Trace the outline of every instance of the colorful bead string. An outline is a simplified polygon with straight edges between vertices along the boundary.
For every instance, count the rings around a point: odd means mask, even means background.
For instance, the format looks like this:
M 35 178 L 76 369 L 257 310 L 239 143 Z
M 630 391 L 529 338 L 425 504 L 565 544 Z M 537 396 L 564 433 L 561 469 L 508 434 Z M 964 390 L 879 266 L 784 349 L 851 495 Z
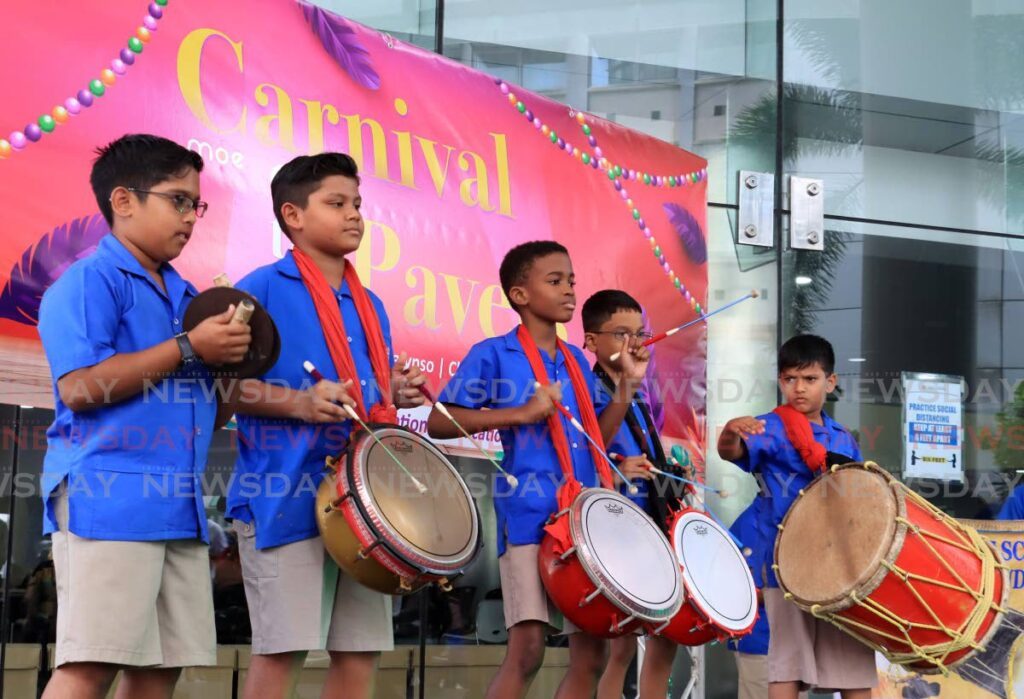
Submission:
M 608 178 L 630 211 L 632 218 L 650 245 L 656 259 L 671 282 L 698 315 L 703 315 L 702 306 L 672 269 L 654 235 L 638 208 L 630 197 L 624 182 L 635 182 L 654 187 L 672 187 L 693 185 L 703 181 L 708 177 L 706 168 L 678 175 L 657 175 L 615 164 L 605 158 L 585 114 L 581 111 L 570 110 L 570 115 L 580 127 L 587 143 L 593 150 L 589 152 L 574 146 L 541 121 L 511 89 L 507 83 L 499 79 L 496 83 L 511 105 L 531 123 L 539 133 L 559 149 L 572 156 L 583 165 L 607 173 Z
M 13 131 L 7 139 L 0 138 L 0 160 L 8 158 L 14 153 L 22 150 L 32 143 L 39 141 L 43 135 L 53 132 L 57 126 L 66 123 L 71 117 L 80 113 L 83 108 L 91 107 L 96 99 L 105 95 L 107 88 L 114 85 L 118 77 L 126 74 L 129 67 L 135 63 L 137 55 L 142 53 L 145 44 L 149 42 L 157 28 L 169 0 L 154 0 L 149 4 L 147 13 L 134 35 L 128 40 L 127 45 L 111 63 L 110 67 L 102 70 L 99 77 L 90 81 L 86 87 L 53 108 L 50 113 L 41 115 L 35 122 L 30 122 L 20 131 Z

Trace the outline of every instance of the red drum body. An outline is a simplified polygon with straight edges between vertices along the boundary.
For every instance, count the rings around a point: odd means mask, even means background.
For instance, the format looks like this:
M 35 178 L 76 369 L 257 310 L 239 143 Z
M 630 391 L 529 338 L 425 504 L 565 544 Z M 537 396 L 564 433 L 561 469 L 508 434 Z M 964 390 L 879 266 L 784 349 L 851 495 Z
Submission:
M 682 589 L 679 569 L 668 542 L 651 518 L 629 499 L 610 490 L 594 488 L 583 491 L 566 510 L 557 514 L 555 518 L 567 517 L 573 546 L 559 556 L 555 551 L 557 541 L 549 534 L 542 543 L 539 557 L 540 575 L 550 598 L 566 618 L 586 633 L 599 637 L 611 638 L 635 631 L 645 623 L 662 624 L 676 614 L 682 602 Z

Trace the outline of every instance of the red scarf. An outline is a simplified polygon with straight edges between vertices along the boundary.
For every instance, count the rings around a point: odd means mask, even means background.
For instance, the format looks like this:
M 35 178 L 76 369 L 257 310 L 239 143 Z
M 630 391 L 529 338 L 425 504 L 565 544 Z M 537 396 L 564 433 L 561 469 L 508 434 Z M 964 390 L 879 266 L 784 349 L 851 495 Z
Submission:
M 593 444 L 588 442 L 597 473 L 603 487 L 612 488 L 613 482 L 610 470 L 603 456 L 604 445 L 600 427 L 585 378 L 570 348 L 561 339 L 556 339 L 556 349 L 562 353 L 582 419 L 582 426 L 600 447 L 602 451 L 598 451 Z M 553 443 L 567 484 L 576 483 L 577 493 L 579 486 L 573 470 L 568 441 L 559 413 L 555 411 L 547 420 Z M 516 335 L 524 349 L 536 380 L 545 386 L 551 384 L 538 348 L 533 338 L 524 325 L 520 325 Z M 568 504 L 559 503 L 561 508 L 571 503 L 571 499 Z
M 813 431 L 809 419 L 802 413 L 788 405 L 781 405 L 773 411 L 782 421 L 787 437 L 812 472 L 824 471 L 826 467 L 827 450 L 824 446 L 814 440 Z
M 359 279 L 353 265 L 346 260 L 344 276 L 366 337 L 372 369 L 381 394 L 381 401 L 367 411 L 362 392 L 359 388 L 358 377 L 336 295 L 324 276 L 311 257 L 298 248 L 292 248 L 292 254 L 304 283 L 312 298 L 316 311 L 334 366 L 341 381 L 352 380 L 354 388 L 351 392 L 357 404 L 356 411 L 363 420 L 375 423 L 397 424 L 397 411 L 391 397 L 391 369 L 388 350 L 374 304 Z

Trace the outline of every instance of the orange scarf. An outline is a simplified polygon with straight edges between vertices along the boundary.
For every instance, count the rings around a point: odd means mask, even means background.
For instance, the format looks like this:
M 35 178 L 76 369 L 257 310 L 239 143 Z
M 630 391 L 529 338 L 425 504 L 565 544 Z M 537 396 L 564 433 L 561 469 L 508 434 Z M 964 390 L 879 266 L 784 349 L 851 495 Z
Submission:
M 360 281 L 353 265 L 346 260 L 344 275 L 366 338 L 372 369 L 381 394 L 381 401 L 367 411 L 362 392 L 359 388 L 359 381 L 336 295 L 324 276 L 311 257 L 298 248 L 293 248 L 292 253 L 303 281 L 312 298 L 316 311 L 334 366 L 341 381 L 352 380 L 354 389 L 351 393 L 357 404 L 356 411 L 363 420 L 375 423 L 397 424 L 397 411 L 391 396 L 391 368 L 388 348 L 385 342 L 374 304 Z
M 582 419 L 582 426 L 603 451 L 604 445 L 600 427 L 585 378 L 577 362 L 568 345 L 557 339 L 557 350 L 562 353 Z M 558 412 L 554 412 L 547 420 L 553 443 L 567 484 L 574 482 L 579 486 L 574 474 L 567 436 Z M 538 347 L 524 325 L 520 325 L 516 335 L 524 349 L 536 380 L 545 386 L 550 384 Z M 594 447 L 593 443 L 588 443 L 602 487 L 612 488 L 613 482 L 610 470 L 602 454 Z
M 824 471 L 827 466 L 827 451 L 825 447 L 814 440 L 813 431 L 809 419 L 802 413 L 788 405 L 781 405 L 773 411 L 782 421 L 787 437 L 812 472 Z

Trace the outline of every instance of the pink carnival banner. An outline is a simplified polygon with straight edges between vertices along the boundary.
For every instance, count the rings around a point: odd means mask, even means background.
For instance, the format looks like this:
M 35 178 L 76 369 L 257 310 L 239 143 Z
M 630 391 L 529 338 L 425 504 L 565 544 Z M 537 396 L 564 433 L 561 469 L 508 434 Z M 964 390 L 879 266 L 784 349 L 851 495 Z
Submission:
M 268 184 L 277 167 L 298 154 L 340 149 L 353 155 L 360 165 L 367 233 L 354 261 L 365 284 L 381 296 L 391 317 L 395 348 L 414 356 L 435 388 L 443 386 L 473 342 L 510 330 L 517 321 L 498 285 L 498 265 L 508 248 L 531 239 L 555 239 L 568 247 L 575 263 L 580 301 L 601 288 L 623 288 L 642 302 L 655 332 L 696 318 L 706 300 L 706 161 L 677 147 L 522 89 L 321 9 L 291 0 L 256 0 L 240 3 L 175 0 L 68 3 L 61 0 L 39 0 L 7 7 L 0 56 L 0 195 L 3 199 L 3 244 L 0 248 L 0 401 L 49 405 L 50 379 L 35 329 L 41 293 L 71 262 L 89 253 L 107 231 L 87 182 L 94 149 L 127 132 L 151 132 L 172 138 L 203 155 L 202 195 L 211 205 L 176 267 L 202 290 L 222 271 L 234 280 L 282 256 L 288 247 L 273 217 Z M 654 374 L 666 435 L 702 452 L 706 337 L 700 324 L 656 346 Z M 583 341 L 578 317 L 565 330 L 570 341 Z M 418 428 L 425 410 L 402 417 Z

